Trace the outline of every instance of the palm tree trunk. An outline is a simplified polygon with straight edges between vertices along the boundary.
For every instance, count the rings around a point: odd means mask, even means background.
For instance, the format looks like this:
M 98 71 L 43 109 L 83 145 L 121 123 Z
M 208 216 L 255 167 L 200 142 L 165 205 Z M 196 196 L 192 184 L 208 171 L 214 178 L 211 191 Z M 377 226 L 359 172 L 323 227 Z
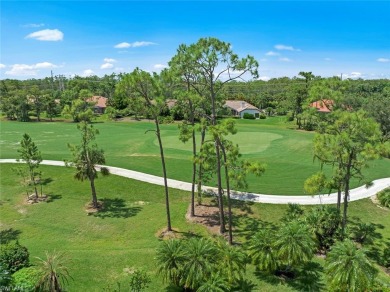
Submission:
M 172 231 L 170 214 L 169 201 L 169 193 L 167 181 L 166 167 L 165 162 L 163 148 L 160 132 L 159 123 L 157 116 L 155 119 L 156 129 L 156 134 L 158 139 L 160 151 L 161 161 L 162 162 L 163 174 L 164 181 L 165 193 L 166 212 L 167 216 L 167 231 Z

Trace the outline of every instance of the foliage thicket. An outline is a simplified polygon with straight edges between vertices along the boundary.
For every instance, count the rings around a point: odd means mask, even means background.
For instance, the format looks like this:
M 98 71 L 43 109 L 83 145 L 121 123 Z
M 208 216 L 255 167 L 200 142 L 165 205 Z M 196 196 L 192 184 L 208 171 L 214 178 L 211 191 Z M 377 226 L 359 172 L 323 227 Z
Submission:
M 13 273 L 20 269 L 24 267 L 29 267 L 29 253 L 26 247 L 21 245 L 17 242 L 13 242 L 9 243 L 0 245 L 0 265 L 6 270 Z

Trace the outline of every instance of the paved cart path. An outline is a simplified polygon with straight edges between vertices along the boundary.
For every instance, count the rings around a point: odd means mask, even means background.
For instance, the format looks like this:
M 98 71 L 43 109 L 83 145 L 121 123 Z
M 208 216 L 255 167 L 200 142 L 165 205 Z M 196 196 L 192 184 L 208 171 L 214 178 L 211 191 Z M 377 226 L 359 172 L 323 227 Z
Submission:
M 245 192 L 232 191 L 232 198 L 240 200 L 263 203 L 280 204 L 294 203 L 304 205 L 329 204 L 336 204 L 337 200 L 337 193 L 333 193 L 329 195 L 305 196 L 306 195 L 298 196 L 270 195 Z M 355 201 L 361 199 L 370 197 L 382 190 L 390 186 L 390 178 L 383 178 L 374 181 L 371 187 L 363 186 L 350 190 L 350 201 Z M 163 178 L 156 176 L 135 171 L 111 166 L 104 166 L 109 169 L 111 174 L 133 179 L 149 183 L 164 186 Z M 191 191 L 191 183 L 170 179 L 168 179 L 168 187 L 187 191 Z M 61 166 L 65 166 L 65 162 L 61 161 L 44 160 L 40 163 L 44 165 Z M 0 163 L 19 163 L 14 159 L 0 159 Z M 217 191 L 217 188 L 205 186 L 202 188 L 206 191 Z

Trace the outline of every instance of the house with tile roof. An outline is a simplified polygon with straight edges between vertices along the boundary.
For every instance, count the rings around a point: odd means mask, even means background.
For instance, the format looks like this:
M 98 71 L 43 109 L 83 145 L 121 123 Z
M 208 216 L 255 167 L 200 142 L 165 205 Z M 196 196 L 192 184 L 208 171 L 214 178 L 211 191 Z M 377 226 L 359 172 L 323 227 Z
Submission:
M 107 101 L 109 100 L 105 97 L 101 96 L 93 96 L 85 101 L 93 104 L 93 109 L 94 113 L 101 114 L 103 114 L 104 113 L 107 106 Z
M 225 104 L 224 106 L 230 109 L 232 114 L 232 115 L 237 116 L 241 118 L 243 118 L 244 114 L 247 113 L 253 115 L 257 118 L 259 118 L 260 112 L 258 108 L 251 104 L 247 102 L 240 100 L 226 100 Z
M 310 106 L 310 107 L 318 109 L 317 110 L 317 112 L 324 113 L 328 113 L 332 111 L 334 105 L 334 101 L 329 99 L 323 99 L 311 103 Z

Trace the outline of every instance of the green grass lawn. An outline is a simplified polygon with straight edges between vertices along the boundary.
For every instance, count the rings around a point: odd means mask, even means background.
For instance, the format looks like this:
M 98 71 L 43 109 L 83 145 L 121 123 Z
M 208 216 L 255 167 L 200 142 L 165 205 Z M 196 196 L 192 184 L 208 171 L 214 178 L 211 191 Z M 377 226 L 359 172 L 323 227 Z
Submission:
M 293 130 L 287 128 L 283 117 L 276 117 L 263 120 L 237 120 L 238 133 L 230 138 L 235 142 L 239 144 L 243 157 L 250 160 L 263 162 L 267 164 L 266 172 L 262 177 L 248 176 L 249 187 L 248 191 L 259 193 L 289 195 L 302 195 L 304 180 L 320 169 L 318 162 L 313 163 L 312 152 L 312 145 L 313 133 Z M 162 173 L 157 140 L 153 132 L 144 133 L 148 130 L 153 130 L 155 125 L 151 122 L 98 122 L 93 125 L 100 130 L 97 140 L 98 145 L 105 150 L 107 165 L 122 167 L 161 176 Z M 53 160 L 70 159 L 70 153 L 66 143 L 79 144 L 80 136 L 75 123 L 51 122 L 34 122 L 28 123 L 1 121 L 0 146 L 0 158 L 17 158 L 18 143 L 22 137 L 23 133 L 28 133 L 36 143 L 41 151 L 44 159 Z M 191 176 L 191 143 L 184 144 L 178 140 L 177 124 L 162 125 L 162 138 L 165 150 L 168 177 L 189 182 Z M 390 159 L 383 159 L 371 163 L 371 167 L 364 171 L 368 179 L 375 179 L 390 176 Z M 363 183 L 355 181 L 351 184 L 355 187 Z M 215 181 L 208 184 L 215 185 Z
M 40 166 L 47 183 L 42 190 L 52 199 L 48 202 L 31 205 L 25 204 L 25 190 L 20 184 L 20 179 L 11 169 L 16 165 L 0 164 L 0 231 L 12 228 L 13 232 L 10 236 L 29 248 L 31 261 L 37 262 L 35 258 L 44 256 L 44 251 L 65 251 L 73 260 L 67 265 L 73 278 L 68 287 L 68 291 L 102 291 L 106 286 L 129 278 L 123 270 L 133 267 L 145 269 L 152 276 L 152 282 L 148 291 L 163 291 L 165 286 L 157 275 L 154 258 L 156 248 L 161 240 L 155 235 L 166 226 L 163 187 L 148 184 L 112 175 L 107 177 L 99 178 L 96 182 L 98 195 L 98 199 L 104 202 L 106 208 L 96 215 L 87 215 L 83 206 L 90 200 L 90 191 L 88 182 L 79 182 L 73 179 L 73 169 L 61 167 Z M 236 228 L 235 235 L 237 241 L 245 246 L 245 240 L 266 222 L 277 223 L 288 206 L 280 205 L 245 203 L 236 200 L 234 206 Z M 190 236 L 194 234 L 205 236 L 209 234 L 204 227 L 186 222 L 184 217 L 190 200 L 190 193 L 170 189 L 172 224 L 182 237 Z M 390 239 L 390 211 L 376 206 L 368 199 L 350 203 L 349 213 L 351 217 L 358 216 L 364 221 L 382 225 L 380 232 L 383 240 Z M 254 291 L 302 291 L 299 280 L 287 282 L 276 277 L 266 277 L 256 272 L 253 266 L 248 266 L 247 276 L 254 285 Z M 323 285 L 321 267 L 323 260 L 317 259 L 318 265 L 314 267 L 319 271 L 318 285 Z M 383 281 L 390 282 L 388 277 L 383 272 L 380 276 Z

